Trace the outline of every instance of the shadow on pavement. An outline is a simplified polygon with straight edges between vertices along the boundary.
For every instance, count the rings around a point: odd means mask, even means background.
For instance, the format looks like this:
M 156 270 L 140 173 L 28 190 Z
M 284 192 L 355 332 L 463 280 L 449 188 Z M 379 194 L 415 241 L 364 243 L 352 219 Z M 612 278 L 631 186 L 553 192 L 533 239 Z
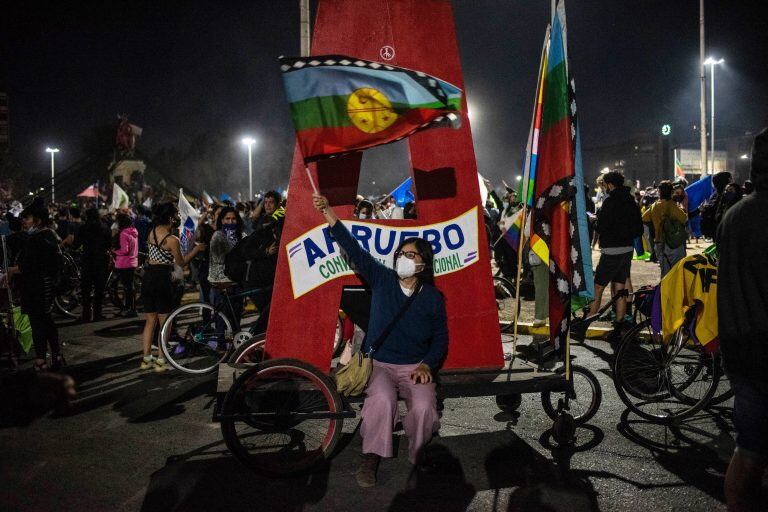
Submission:
M 680 478 L 685 485 L 694 487 L 724 503 L 723 486 L 724 475 L 734 448 L 735 442 L 731 434 L 733 430 L 729 420 L 730 410 L 725 408 L 712 408 L 711 410 L 703 411 L 672 426 L 661 425 L 638 418 L 625 409 L 617 428 L 618 432 L 629 440 L 649 450 L 659 465 Z
M 66 373 L 74 378 L 77 384 L 78 398 L 71 405 L 65 415 L 70 416 L 80 414 L 110 405 L 130 422 L 149 422 L 165 419 L 185 412 L 185 403 L 199 396 L 209 394 L 212 402 L 215 389 L 215 375 L 191 376 L 173 370 L 163 374 L 139 370 L 139 355 L 132 353 L 93 361 L 68 367 Z
M 145 325 L 145 321 L 141 318 L 136 318 L 136 319 L 121 321 L 93 331 L 96 336 L 107 338 L 118 338 L 134 336 L 141 334 Z
M 407 441 L 402 438 L 395 458 L 382 461 L 378 475 L 378 485 L 370 489 L 359 489 L 353 476 L 360 460 L 361 440 L 358 435 L 349 435 L 347 447 L 314 473 L 290 478 L 272 479 L 249 471 L 228 455 L 222 441 L 185 454 L 168 458 L 165 466 L 151 476 L 142 510 L 303 510 L 307 504 L 322 503 L 322 510 L 408 511 L 417 510 L 463 511 L 471 508 L 478 492 L 493 490 L 494 510 L 506 507 L 499 499 L 501 489 L 515 488 L 509 498 L 509 510 L 586 511 L 598 510 L 595 491 L 588 478 L 594 473 L 570 469 L 570 460 L 578 451 L 592 448 L 602 441 L 603 433 L 595 427 L 580 428 L 579 437 L 585 441 L 573 448 L 553 452 L 554 460 L 545 456 L 510 431 L 502 431 L 438 438 L 425 448 L 425 470 L 417 469 L 407 461 Z M 611 473 L 599 472 L 598 477 L 613 478 Z

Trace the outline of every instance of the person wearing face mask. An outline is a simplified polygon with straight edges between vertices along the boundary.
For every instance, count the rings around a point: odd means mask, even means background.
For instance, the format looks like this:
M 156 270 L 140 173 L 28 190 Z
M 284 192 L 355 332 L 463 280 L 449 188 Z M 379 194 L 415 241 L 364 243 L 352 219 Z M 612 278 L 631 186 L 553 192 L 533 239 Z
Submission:
M 358 203 L 357 210 L 357 216 L 360 220 L 364 220 L 373 219 L 373 205 L 370 201 L 366 200 L 362 200 Z
M 234 207 L 225 207 L 220 210 L 216 220 L 216 230 L 213 234 L 210 241 L 208 282 L 210 283 L 210 304 L 219 305 L 223 299 L 222 293 L 224 289 L 233 287 L 235 283 L 225 275 L 225 257 L 243 237 L 243 221 Z M 232 310 L 225 306 L 223 312 L 238 325 L 242 308 L 242 298 L 237 299 L 231 299 Z M 217 322 L 217 333 L 223 334 L 225 326 Z
M 34 368 L 38 371 L 48 371 L 47 354 L 50 348 L 51 360 L 50 368 L 56 370 L 66 365 L 61 350 L 57 328 L 51 316 L 53 305 L 55 283 L 60 271 L 60 254 L 58 246 L 58 238 L 52 228 L 52 222 L 41 198 L 35 198 L 32 204 L 22 211 L 20 216 L 26 233 L 14 267 L 9 268 L 9 276 L 18 280 L 21 302 L 21 312 L 28 315 L 31 327 L 35 352 Z
M 444 299 L 440 291 L 434 286 L 433 255 L 432 245 L 420 238 L 408 238 L 402 241 L 395 252 L 394 271 L 380 263 L 361 247 L 338 218 L 324 196 L 314 194 L 313 200 L 314 207 L 323 214 L 330 227 L 331 234 L 353 263 L 356 271 L 370 287 L 372 294 L 370 317 L 366 336 L 361 350 L 370 353 L 373 360 L 373 371 L 367 386 L 360 431 L 363 438 L 363 460 L 356 474 L 357 483 L 362 487 L 370 487 L 376 484 L 376 473 L 381 457 L 393 457 L 392 431 L 398 417 L 397 394 L 405 399 L 408 413 L 402 420 L 404 430 L 409 439 L 409 461 L 415 465 L 421 449 L 440 427 L 436 403 L 434 376 L 446 355 L 448 348 L 447 320 Z M 371 345 L 380 344 L 377 350 L 371 352 Z

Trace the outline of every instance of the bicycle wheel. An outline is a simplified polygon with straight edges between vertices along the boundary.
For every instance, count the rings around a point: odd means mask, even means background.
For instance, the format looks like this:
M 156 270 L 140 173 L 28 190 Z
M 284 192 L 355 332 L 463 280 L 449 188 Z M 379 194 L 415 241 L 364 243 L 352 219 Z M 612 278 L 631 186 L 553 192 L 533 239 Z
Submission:
M 221 312 L 209 304 L 201 303 L 192 303 L 180 307 L 173 311 L 166 320 L 161 331 L 161 345 L 163 353 L 170 364 L 175 368 L 188 373 L 197 374 L 209 373 L 215 370 L 219 362 L 226 361 L 232 350 L 232 325 L 229 319 Z
M 261 336 L 252 338 L 238 347 L 230 357 L 228 362 L 236 364 L 261 363 L 264 358 L 264 353 L 265 339 L 263 335 Z
M 60 276 L 56 284 L 56 294 L 54 298 L 54 303 L 56 310 L 62 314 L 71 318 L 79 318 L 82 314 L 82 302 L 79 271 L 75 262 L 69 255 L 65 255 L 63 259 L 64 265 Z
M 499 318 L 502 332 L 511 332 L 514 328 L 514 322 L 520 311 L 520 305 L 518 302 L 517 315 L 514 311 L 515 299 L 516 294 L 514 285 L 509 281 L 503 277 L 493 276 L 494 291 L 499 313 Z
M 661 335 L 653 333 L 648 319 L 636 326 L 625 335 L 616 354 L 614 366 L 614 382 L 618 395 L 628 408 L 644 419 L 660 423 L 665 423 L 691 416 L 706 406 L 717 388 L 719 377 L 715 370 L 715 358 L 705 352 L 702 346 L 690 340 L 682 327 L 668 344 L 662 343 Z
M 709 402 L 708 406 L 718 405 L 730 399 L 734 396 L 734 392 L 730 384 L 730 380 L 723 367 L 723 357 L 718 353 L 717 356 L 718 364 L 719 382 L 715 393 Z
M 598 411 L 602 400 L 602 391 L 599 382 L 592 372 L 585 368 L 577 365 L 571 365 L 573 381 L 573 394 L 545 391 L 541 393 L 542 406 L 547 415 L 553 420 L 557 419 L 558 400 L 567 398 L 567 404 L 571 415 L 576 424 L 583 424 L 589 421 Z
M 333 415 L 342 412 L 342 403 L 333 383 L 328 377 L 307 363 L 291 359 L 277 359 L 264 362 L 247 370 L 237 378 L 227 393 L 222 407 L 221 428 L 224 439 L 231 453 L 245 465 L 255 471 L 272 476 L 286 476 L 308 471 L 331 455 L 342 433 L 343 417 Z

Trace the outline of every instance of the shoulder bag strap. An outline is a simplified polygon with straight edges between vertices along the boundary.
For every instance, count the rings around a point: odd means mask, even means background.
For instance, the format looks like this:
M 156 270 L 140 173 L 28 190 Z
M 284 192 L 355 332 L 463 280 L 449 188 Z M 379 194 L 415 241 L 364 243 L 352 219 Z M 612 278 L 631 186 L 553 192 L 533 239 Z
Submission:
M 368 356 L 380 348 L 398 321 L 405 313 L 415 299 L 422 287 L 420 284 L 419 286 L 409 298 L 406 301 L 396 315 L 374 343 L 372 344 L 368 354 Z

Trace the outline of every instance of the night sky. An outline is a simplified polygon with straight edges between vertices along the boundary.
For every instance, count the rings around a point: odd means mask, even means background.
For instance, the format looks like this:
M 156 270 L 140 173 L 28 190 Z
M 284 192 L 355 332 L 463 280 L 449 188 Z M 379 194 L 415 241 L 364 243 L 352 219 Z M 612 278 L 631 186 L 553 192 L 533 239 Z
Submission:
M 62 169 L 81 157 L 81 139 L 98 126 L 113 123 L 120 111 L 145 129 L 137 148 L 150 155 L 165 147 L 186 151 L 196 138 L 217 139 L 214 153 L 205 156 L 228 169 L 221 182 L 201 184 L 213 192 L 246 186 L 247 154 L 239 139 L 247 133 L 260 139 L 255 152 L 255 188 L 286 186 L 293 147 L 293 136 L 276 60 L 279 55 L 297 55 L 299 50 L 298 0 L 257 0 L 248 2 L 222 1 L 157 2 L 128 1 L 34 3 L 14 1 L 15 7 L 3 7 L 0 64 L 0 87 L 10 94 L 12 156 L 33 173 L 46 173 L 49 163 L 46 145 L 58 145 L 57 168 Z M 693 140 L 692 124 L 698 124 L 698 0 L 646 0 L 631 2 L 611 0 L 568 1 L 567 5 L 570 66 L 576 81 L 584 148 L 619 143 L 644 130 L 656 130 L 663 122 L 672 122 L 678 142 Z M 551 6 L 549 0 L 454 0 L 454 9 L 468 99 L 473 109 L 473 133 L 479 171 L 494 180 L 511 179 L 518 172 L 529 126 L 540 49 Z M 738 135 L 768 125 L 768 11 L 763 2 L 708 0 L 707 5 L 707 53 L 727 60 L 716 73 L 717 135 Z M 378 182 L 363 193 L 386 188 L 404 179 L 404 147 L 393 147 L 366 155 L 363 179 Z M 588 176 L 595 173 L 594 162 L 586 162 Z M 385 0 L 360 1 L 369 6 Z

